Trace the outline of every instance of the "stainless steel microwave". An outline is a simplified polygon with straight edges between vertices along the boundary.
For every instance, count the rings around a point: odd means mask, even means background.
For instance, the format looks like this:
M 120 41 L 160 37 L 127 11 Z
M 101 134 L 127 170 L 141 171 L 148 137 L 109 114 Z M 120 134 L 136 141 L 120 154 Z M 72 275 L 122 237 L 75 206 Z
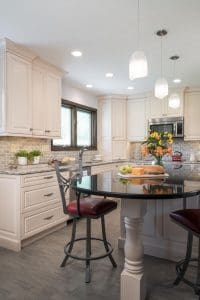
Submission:
M 184 135 L 184 118 L 182 117 L 171 117 L 167 118 L 155 118 L 149 119 L 148 124 L 148 128 L 149 132 L 153 132 L 156 131 L 160 133 L 164 132 L 168 132 L 172 134 L 174 138 L 175 137 L 183 137 Z

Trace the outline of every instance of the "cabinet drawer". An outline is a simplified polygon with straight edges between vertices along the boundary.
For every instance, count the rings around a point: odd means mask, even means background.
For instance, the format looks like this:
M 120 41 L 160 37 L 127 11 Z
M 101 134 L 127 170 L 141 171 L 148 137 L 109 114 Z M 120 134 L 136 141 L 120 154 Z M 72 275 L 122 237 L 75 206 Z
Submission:
M 33 185 L 46 183 L 54 181 L 57 181 L 57 179 L 55 171 L 51 171 L 53 172 L 48 172 L 40 173 L 30 174 L 22 176 L 21 186 L 28 186 Z
M 67 217 L 63 212 L 62 206 L 60 206 L 54 207 L 50 206 L 44 210 L 43 210 L 34 214 L 27 213 L 22 216 L 22 229 L 21 227 L 22 234 L 22 238 L 26 238 L 56 225 L 63 222 L 67 219 Z
M 61 203 L 59 187 L 56 183 L 53 185 L 45 185 L 25 187 L 22 191 L 21 197 L 22 201 L 21 204 L 22 212 L 38 209 L 39 208 L 46 205 L 51 204 L 58 202 L 60 202 L 59 204 Z

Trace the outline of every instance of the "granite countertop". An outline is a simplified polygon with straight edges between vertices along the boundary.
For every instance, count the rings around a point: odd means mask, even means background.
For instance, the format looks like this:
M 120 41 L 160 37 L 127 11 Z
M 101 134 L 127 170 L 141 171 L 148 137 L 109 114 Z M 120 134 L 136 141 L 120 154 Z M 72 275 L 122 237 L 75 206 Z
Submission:
M 46 163 L 42 163 L 37 165 L 15 166 L 12 166 L 8 168 L 0 170 L 0 174 L 17 175 L 22 175 L 38 173 L 46 172 L 50 172 L 55 170 L 54 166 Z M 128 160 L 118 160 L 100 161 L 96 161 L 83 162 L 83 167 L 88 167 L 95 166 L 112 163 L 117 162 L 128 162 Z M 63 167 L 70 170 L 76 170 L 78 169 L 78 165 L 76 164 L 70 164 L 63 166 Z
M 46 163 L 42 163 L 37 165 L 17 166 L 12 166 L 9 168 L 0 170 L 0 174 L 17 175 L 22 175 L 38 173 L 46 172 L 50 172 L 55 170 L 53 165 L 49 165 Z M 120 159 L 114 159 L 116 160 L 100 161 L 93 161 L 83 162 L 83 167 L 89 167 L 107 164 L 116 163 L 138 164 L 150 164 L 153 162 L 150 160 L 134 160 L 128 159 L 130 160 Z M 195 165 L 200 164 L 200 162 L 195 162 L 185 161 L 179 162 L 165 161 L 165 164 L 170 165 Z M 65 165 L 64 168 L 71 170 L 77 170 L 79 165 L 75 164 L 68 164 L 70 165 Z

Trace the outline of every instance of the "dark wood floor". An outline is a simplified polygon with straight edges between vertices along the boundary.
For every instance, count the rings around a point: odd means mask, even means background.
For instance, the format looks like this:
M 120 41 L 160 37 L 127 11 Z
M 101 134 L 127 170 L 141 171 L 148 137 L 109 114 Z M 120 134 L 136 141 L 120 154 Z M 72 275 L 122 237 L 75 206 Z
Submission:
M 114 256 L 118 264 L 118 269 L 113 269 L 108 259 L 99 260 L 92 263 L 92 281 L 89 285 L 84 283 L 84 266 L 82 262 L 70 260 L 65 268 L 59 267 L 63 257 L 63 247 L 68 238 L 70 232 L 71 226 L 58 231 L 24 248 L 19 254 L 11 251 L 0 248 L 0 300 L 84 300 L 119 300 L 120 288 L 120 276 L 123 266 L 123 252 L 117 248 L 117 238 L 119 235 L 119 212 L 115 211 L 106 218 L 108 238 L 115 247 Z M 147 288 L 148 292 L 147 299 L 152 300 L 189 300 L 198 299 L 193 293 L 192 289 L 182 283 L 177 287 L 172 287 L 172 283 L 175 275 L 174 268 L 174 263 L 145 255 L 145 268 L 148 283 Z M 100 236 L 100 229 L 98 221 L 94 221 L 93 228 L 96 236 Z M 79 234 L 81 235 L 84 231 L 84 221 L 79 221 Z M 80 254 L 84 249 L 80 245 L 77 250 Z M 95 243 L 94 248 L 98 251 L 99 247 Z

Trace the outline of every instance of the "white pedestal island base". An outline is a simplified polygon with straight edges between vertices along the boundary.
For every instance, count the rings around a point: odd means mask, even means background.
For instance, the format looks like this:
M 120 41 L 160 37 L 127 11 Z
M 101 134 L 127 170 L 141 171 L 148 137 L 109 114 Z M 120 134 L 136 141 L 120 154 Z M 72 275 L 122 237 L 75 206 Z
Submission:
M 124 269 L 121 275 L 121 300 L 144 300 L 146 295 L 145 283 L 143 265 L 143 258 L 144 252 L 142 240 L 142 233 L 143 219 L 146 213 L 146 200 L 121 199 L 121 214 L 124 219 L 126 233 L 125 246 L 124 245 L 125 260 Z

